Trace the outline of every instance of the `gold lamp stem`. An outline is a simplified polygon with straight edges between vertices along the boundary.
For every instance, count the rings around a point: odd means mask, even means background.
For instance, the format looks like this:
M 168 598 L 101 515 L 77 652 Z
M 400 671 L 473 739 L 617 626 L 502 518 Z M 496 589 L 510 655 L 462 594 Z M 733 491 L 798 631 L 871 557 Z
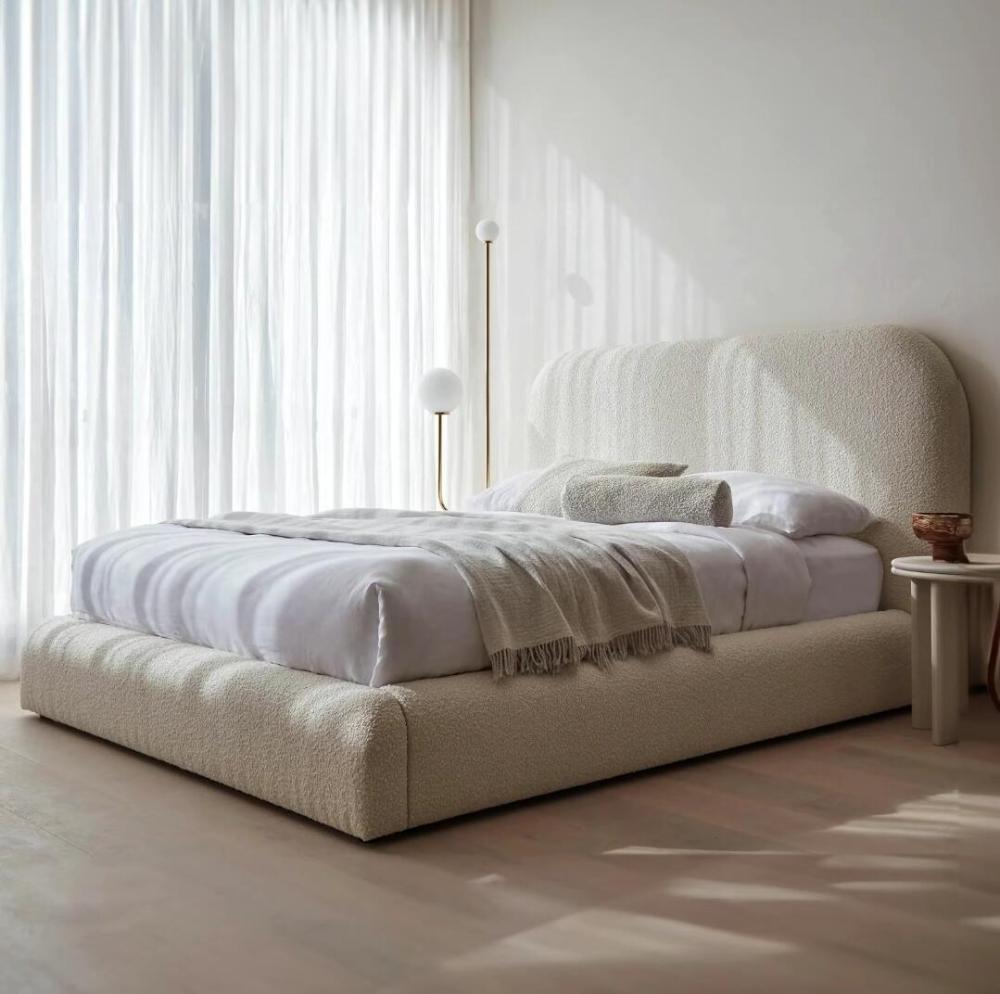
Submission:
M 444 420 L 447 412 L 435 412 L 436 426 L 436 491 L 438 507 L 442 511 L 448 510 L 443 498 L 443 430 Z
M 485 477 L 486 487 L 491 486 L 491 303 L 490 260 L 491 240 L 485 241 L 486 256 L 485 313 Z

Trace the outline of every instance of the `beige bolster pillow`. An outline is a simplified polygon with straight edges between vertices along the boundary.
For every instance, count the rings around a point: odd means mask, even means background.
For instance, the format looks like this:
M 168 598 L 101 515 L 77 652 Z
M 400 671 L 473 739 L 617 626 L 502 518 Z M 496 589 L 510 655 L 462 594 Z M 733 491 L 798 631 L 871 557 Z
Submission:
M 659 478 L 627 475 L 577 475 L 570 478 L 563 487 L 561 504 L 563 516 L 575 520 L 606 524 L 658 521 L 670 521 L 709 526 L 730 526 L 733 514 L 732 499 L 729 484 L 722 480 L 700 477 Z
M 667 463 L 623 463 L 591 458 L 571 458 L 558 460 L 539 472 L 515 499 L 509 510 L 554 516 L 561 516 L 561 496 L 567 481 L 574 476 L 584 474 L 620 475 L 679 476 L 687 468 L 685 464 Z

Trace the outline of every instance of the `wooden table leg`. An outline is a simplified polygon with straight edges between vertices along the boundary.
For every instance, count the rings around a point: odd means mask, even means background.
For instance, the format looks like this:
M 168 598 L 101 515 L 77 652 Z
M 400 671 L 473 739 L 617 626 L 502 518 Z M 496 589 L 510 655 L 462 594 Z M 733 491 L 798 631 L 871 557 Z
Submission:
M 969 697 L 970 673 L 974 643 L 971 627 L 978 618 L 978 601 L 977 584 L 955 584 L 959 587 L 964 607 L 963 631 L 955 647 L 955 673 L 957 680 L 957 697 L 960 715 L 969 711 Z
M 930 585 L 925 581 L 911 580 L 911 673 L 912 727 L 919 729 L 931 729 L 931 722 L 930 595 Z
M 970 610 L 969 635 L 970 684 L 977 686 L 984 684 L 994 621 L 993 583 L 982 583 L 973 586 L 971 593 L 975 600 L 970 602 L 970 609 L 975 605 L 975 613 Z
M 932 742 L 937 745 L 948 745 L 958 741 L 959 702 L 959 679 L 955 671 L 963 668 L 967 658 L 967 630 L 966 593 L 962 584 L 931 581 L 931 668 L 932 702 Z

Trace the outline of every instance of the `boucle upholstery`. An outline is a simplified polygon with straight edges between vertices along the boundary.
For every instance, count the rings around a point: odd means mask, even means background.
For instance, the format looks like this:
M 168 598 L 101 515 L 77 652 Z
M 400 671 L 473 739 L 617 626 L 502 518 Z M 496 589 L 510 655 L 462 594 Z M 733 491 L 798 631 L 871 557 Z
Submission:
M 924 335 L 903 329 L 885 327 L 850 331 L 610 347 L 567 353 L 548 364 L 536 379 L 529 407 L 529 445 L 534 466 L 565 456 L 685 462 L 692 472 L 711 470 L 747 470 L 807 480 L 839 490 L 864 503 L 880 520 L 860 536 L 878 547 L 886 563 L 883 606 L 909 609 L 908 582 L 892 577 L 887 564 L 892 558 L 926 551 L 910 530 L 910 512 L 923 509 L 967 511 L 970 503 L 969 419 L 965 393 L 944 353 Z
M 385 688 L 398 696 L 406 714 L 409 749 L 409 819 L 412 826 L 899 706 L 909 702 L 909 615 L 898 611 L 882 612 L 717 637 L 710 655 L 677 647 L 666 661 L 656 658 L 625 660 L 606 673 L 587 666 L 570 675 L 492 683 L 486 673 L 471 673 Z M 574 682 L 571 694 L 559 683 Z
M 407 828 L 407 745 L 404 715 L 395 699 L 384 691 L 193 645 L 70 618 L 57 618 L 43 624 L 32 635 L 24 653 L 21 698 L 24 708 L 230 786 L 366 840 Z
M 557 516 L 562 515 L 562 497 L 565 486 L 570 479 L 582 475 L 621 475 L 641 477 L 670 478 L 680 476 L 686 469 L 686 465 L 667 462 L 619 463 L 604 460 L 578 459 L 560 459 L 539 471 L 537 475 L 522 491 L 511 509 L 519 512 Z
M 638 522 L 681 522 L 704 526 L 729 527 L 733 518 L 733 503 L 730 485 L 726 481 L 698 476 L 686 476 L 662 479 L 650 477 L 618 475 L 581 475 L 569 478 L 564 487 L 561 501 L 563 515 L 569 519 L 613 525 Z
M 366 840 L 459 814 L 901 705 L 909 700 L 909 615 L 887 611 L 716 638 L 712 655 L 677 647 L 668 658 L 626 659 L 605 672 L 587 666 L 569 674 L 495 682 L 487 671 L 371 688 L 104 625 L 70 619 L 50 620 L 33 634 L 25 658 L 21 703 L 25 708 L 223 783 Z

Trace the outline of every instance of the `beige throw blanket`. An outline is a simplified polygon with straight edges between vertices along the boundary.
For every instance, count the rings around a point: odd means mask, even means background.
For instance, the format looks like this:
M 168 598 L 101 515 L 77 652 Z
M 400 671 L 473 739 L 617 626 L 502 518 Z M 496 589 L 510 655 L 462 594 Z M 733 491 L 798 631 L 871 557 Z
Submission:
M 682 645 L 708 650 L 711 629 L 688 559 L 669 540 L 612 527 L 525 514 L 473 513 L 436 513 L 357 509 L 306 516 L 236 512 L 209 519 L 176 521 L 185 527 L 357 544 L 421 548 L 451 561 L 469 587 L 492 670 L 497 677 L 521 673 L 553 673 L 585 660 L 602 667 L 630 655 L 644 656 Z

